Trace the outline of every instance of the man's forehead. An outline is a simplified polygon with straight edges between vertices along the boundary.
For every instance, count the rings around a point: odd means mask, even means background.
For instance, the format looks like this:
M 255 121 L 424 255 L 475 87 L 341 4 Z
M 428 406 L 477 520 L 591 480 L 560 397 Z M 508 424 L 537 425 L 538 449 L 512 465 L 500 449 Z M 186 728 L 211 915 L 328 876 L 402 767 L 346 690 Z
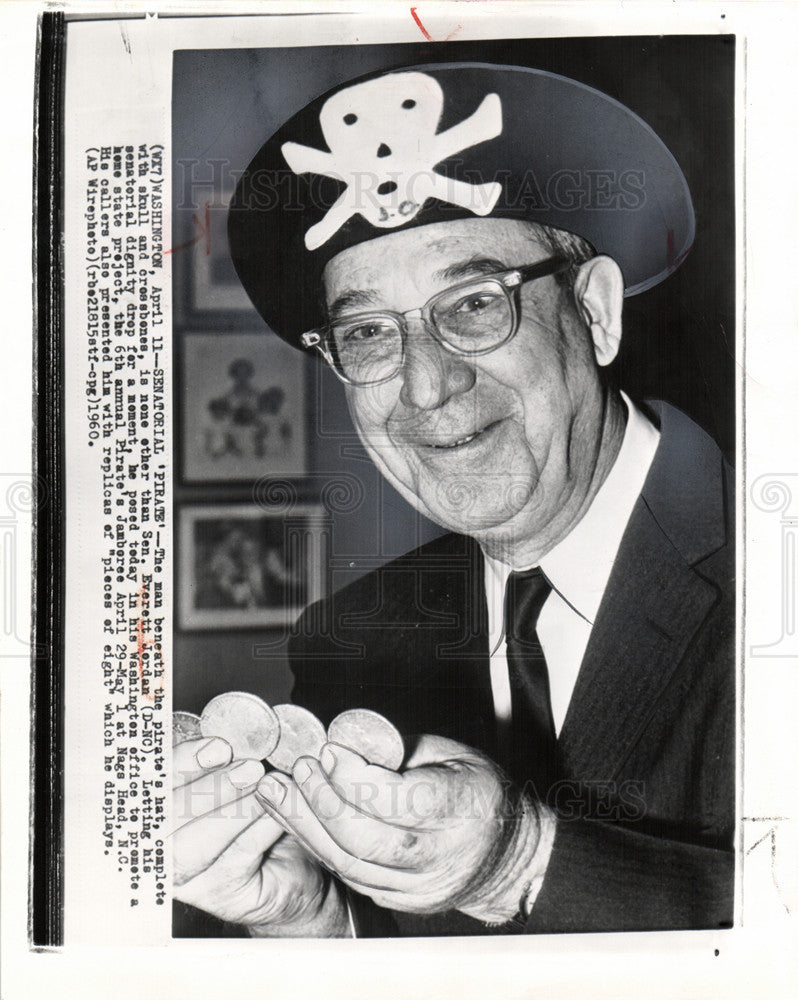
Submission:
M 386 278 L 419 271 L 433 280 L 445 282 L 468 276 L 531 263 L 545 255 L 546 250 L 528 223 L 514 220 L 480 219 L 476 220 L 457 220 L 390 234 L 346 249 L 329 260 L 324 272 L 324 286 L 328 299 L 339 296 L 345 290 L 365 290 L 380 286 Z

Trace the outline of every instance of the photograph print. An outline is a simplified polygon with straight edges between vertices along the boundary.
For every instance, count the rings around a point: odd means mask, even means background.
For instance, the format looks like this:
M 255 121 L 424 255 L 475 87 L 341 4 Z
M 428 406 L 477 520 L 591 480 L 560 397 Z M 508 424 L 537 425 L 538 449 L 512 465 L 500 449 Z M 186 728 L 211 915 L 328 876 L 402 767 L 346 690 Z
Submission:
M 179 511 L 180 561 L 178 596 L 181 627 L 185 629 L 206 629 L 273 628 L 291 625 L 309 602 L 320 595 L 320 545 L 323 510 L 320 506 L 298 505 L 288 518 L 282 510 L 273 511 L 249 504 L 186 505 Z
M 292 701 L 326 726 L 349 711 L 405 739 L 402 764 L 374 765 L 372 741 L 330 741 L 283 769 L 258 768 L 251 788 L 266 817 L 261 840 L 231 825 L 213 857 L 174 888 L 175 898 L 195 915 L 194 935 L 223 933 L 221 924 L 247 937 L 455 936 L 726 928 L 734 925 L 735 827 L 735 395 L 734 36 L 695 35 L 502 40 L 176 53 L 173 120 L 182 151 L 194 144 L 236 176 L 226 224 L 231 263 L 252 305 L 252 334 L 220 332 L 203 355 L 198 334 L 185 336 L 187 480 L 234 479 L 279 461 L 269 451 L 298 420 L 288 385 L 292 356 L 307 361 L 308 455 L 331 476 L 349 462 L 371 463 L 395 493 L 379 507 L 366 489 L 358 516 L 363 528 L 416 512 L 429 530 L 423 545 L 408 536 L 405 556 L 352 555 L 353 580 L 337 592 L 314 595 L 262 513 L 184 510 L 181 543 L 183 622 L 205 629 L 269 614 L 271 588 L 288 587 L 301 611 L 286 647 Z M 335 398 L 352 421 L 339 437 L 320 440 L 320 401 Z M 215 819 L 188 808 L 183 850 Z M 226 82 L 211 102 L 193 92 L 197 78 Z M 280 361 L 265 369 L 254 346 L 259 328 L 266 358 L 280 342 Z M 226 775 L 230 755 L 207 766 Z

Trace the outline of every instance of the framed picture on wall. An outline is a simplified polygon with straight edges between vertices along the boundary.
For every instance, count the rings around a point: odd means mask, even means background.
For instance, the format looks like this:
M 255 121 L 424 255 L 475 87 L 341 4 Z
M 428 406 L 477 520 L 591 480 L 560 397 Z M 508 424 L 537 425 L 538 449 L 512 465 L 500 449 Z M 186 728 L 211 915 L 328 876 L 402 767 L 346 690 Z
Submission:
M 188 483 L 252 481 L 265 477 L 302 477 L 306 472 L 306 411 L 304 385 L 307 360 L 297 351 L 268 331 L 258 333 L 201 333 L 184 335 L 183 343 L 182 419 L 180 425 L 183 480 Z
M 320 505 L 296 504 L 287 511 L 284 504 L 251 503 L 186 505 L 179 510 L 180 562 L 178 569 L 178 608 L 180 627 L 189 630 L 216 629 L 270 628 L 291 625 L 306 606 L 323 596 L 324 508 Z
M 259 317 L 236 274 L 229 250 L 227 234 L 227 213 L 233 188 L 199 183 L 188 165 L 178 169 L 178 179 L 182 180 L 174 209 L 175 246 L 174 250 L 176 318 L 181 325 L 196 329 L 223 321 L 226 325 L 241 328 Z

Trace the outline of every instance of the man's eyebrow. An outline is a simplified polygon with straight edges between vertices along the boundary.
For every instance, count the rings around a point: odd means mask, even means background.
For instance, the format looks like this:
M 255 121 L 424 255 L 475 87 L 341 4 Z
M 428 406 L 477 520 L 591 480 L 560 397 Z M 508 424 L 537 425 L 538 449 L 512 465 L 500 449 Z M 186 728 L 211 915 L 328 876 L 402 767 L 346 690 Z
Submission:
M 457 261 L 434 273 L 434 279 L 442 281 L 453 281 L 474 276 L 493 274 L 507 270 L 507 264 L 495 258 L 485 257 L 473 257 Z M 355 308 L 372 307 L 379 303 L 379 294 L 373 289 L 352 289 L 345 291 L 335 299 L 328 309 L 329 320 L 335 320 Z
M 454 280 L 481 275 L 493 274 L 507 270 L 508 268 L 506 263 L 495 258 L 483 257 L 473 257 L 468 259 L 455 262 L 440 270 L 435 272 L 434 277 L 441 280 Z
M 372 290 L 357 290 L 353 289 L 344 292 L 333 301 L 328 310 L 329 319 L 335 319 L 355 307 L 373 306 L 377 301 L 377 293 Z

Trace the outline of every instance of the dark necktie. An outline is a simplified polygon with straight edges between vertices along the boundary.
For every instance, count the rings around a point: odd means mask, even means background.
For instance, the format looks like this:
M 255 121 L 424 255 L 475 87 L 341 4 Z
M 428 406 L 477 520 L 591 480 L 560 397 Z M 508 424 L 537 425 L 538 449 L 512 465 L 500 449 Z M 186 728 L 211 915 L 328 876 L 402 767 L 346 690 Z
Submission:
M 540 611 L 552 588 L 539 567 L 521 573 L 513 572 L 509 575 L 505 596 L 505 624 L 512 704 L 512 722 L 510 774 L 519 786 L 532 781 L 538 798 L 545 800 L 550 786 L 556 779 L 557 740 L 551 705 L 548 671 L 536 630 Z

